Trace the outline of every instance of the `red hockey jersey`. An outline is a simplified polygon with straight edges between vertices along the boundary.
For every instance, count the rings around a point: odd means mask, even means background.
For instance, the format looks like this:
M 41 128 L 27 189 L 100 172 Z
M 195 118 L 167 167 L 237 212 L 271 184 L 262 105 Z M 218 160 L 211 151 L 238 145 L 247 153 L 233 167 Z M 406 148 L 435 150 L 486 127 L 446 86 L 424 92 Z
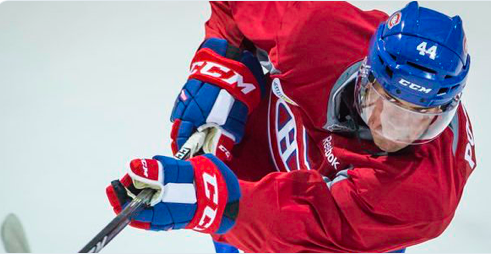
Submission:
M 233 149 L 234 159 L 229 165 L 238 176 L 242 192 L 239 213 L 235 227 L 223 236 L 214 235 L 215 239 L 235 246 L 247 252 L 387 252 L 420 243 L 439 236 L 452 220 L 467 179 L 476 166 L 472 129 L 466 112 L 461 105 L 451 125 L 435 140 L 424 145 L 412 146 L 400 153 L 379 156 L 369 153 L 378 149 L 369 138 L 361 139 L 345 134 L 346 127 L 337 121 L 339 106 L 339 93 L 354 79 L 360 61 L 366 56 L 370 38 L 379 24 L 387 19 L 388 15 L 379 11 L 363 11 L 347 3 L 337 2 L 211 2 L 212 16 L 206 24 L 206 36 L 226 39 L 235 46 L 244 46 L 250 42 L 258 51 L 269 70 L 269 93 L 249 117 L 243 141 Z

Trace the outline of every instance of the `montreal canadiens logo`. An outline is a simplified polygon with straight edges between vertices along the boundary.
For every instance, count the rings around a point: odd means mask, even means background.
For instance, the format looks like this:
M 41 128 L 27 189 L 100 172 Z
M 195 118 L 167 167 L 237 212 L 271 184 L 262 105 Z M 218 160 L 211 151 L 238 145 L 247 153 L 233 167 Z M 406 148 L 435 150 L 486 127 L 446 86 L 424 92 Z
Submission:
M 395 26 L 399 24 L 401 20 L 401 14 L 402 13 L 398 12 L 394 14 L 389 18 L 388 24 L 388 28 L 391 29 Z

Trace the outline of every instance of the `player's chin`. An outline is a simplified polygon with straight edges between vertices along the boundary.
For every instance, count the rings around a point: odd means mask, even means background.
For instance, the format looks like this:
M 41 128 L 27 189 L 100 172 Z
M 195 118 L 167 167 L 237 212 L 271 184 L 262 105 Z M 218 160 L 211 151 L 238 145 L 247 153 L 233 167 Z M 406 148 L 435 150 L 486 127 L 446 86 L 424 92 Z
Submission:
M 407 144 L 391 141 L 387 139 L 375 132 L 372 132 L 373 141 L 378 148 L 384 151 L 389 153 L 396 152 L 408 146 Z

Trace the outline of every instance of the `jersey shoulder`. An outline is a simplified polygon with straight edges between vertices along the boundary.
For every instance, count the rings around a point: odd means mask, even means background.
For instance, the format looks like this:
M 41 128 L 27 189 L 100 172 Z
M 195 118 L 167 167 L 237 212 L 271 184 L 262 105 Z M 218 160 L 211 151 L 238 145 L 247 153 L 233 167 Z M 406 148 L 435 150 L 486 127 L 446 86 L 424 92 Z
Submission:
M 477 166 L 475 154 L 475 141 L 470 118 L 463 104 L 461 103 L 458 108 L 456 113 L 449 126 L 442 134 L 443 138 L 448 137 L 448 140 L 452 140 L 451 152 L 455 160 L 455 166 L 461 175 L 467 178 Z
M 434 140 L 428 143 L 409 147 L 400 152 L 379 157 L 364 158 L 354 153 L 350 158 L 360 160 L 353 170 L 348 171 L 350 177 L 358 191 L 363 191 L 362 198 L 371 204 L 376 204 L 386 209 L 390 209 L 402 218 L 406 217 L 412 220 L 443 222 L 446 227 L 458 205 L 468 178 L 477 165 L 474 150 L 475 142 L 469 117 L 463 105 L 459 105 L 458 109 L 451 123 L 443 133 Z M 404 209 L 397 210 L 398 206 L 403 206 L 407 209 L 411 209 L 411 213 L 406 213 Z
M 276 40 L 277 45 L 270 53 L 271 60 L 279 72 L 275 77 L 279 78 L 284 93 L 302 108 L 306 115 L 315 115 L 315 117 L 310 117 L 314 126 L 320 129 L 326 124 L 327 105 L 332 101 L 328 98 L 336 82 L 350 66 L 360 61 L 367 55 L 370 39 L 379 25 L 387 19 L 387 15 L 380 11 L 363 11 L 348 3 L 340 2 L 301 2 L 291 6 L 285 14 Z
M 299 81 L 306 80 L 317 71 L 336 68 L 330 74 L 335 75 L 336 70 L 340 73 L 352 63 L 363 58 L 367 53 L 370 39 L 380 23 L 387 19 L 387 15 L 380 11 L 363 11 L 348 3 L 340 2 L 299 2 L 290 7 L 284 15 L 277 37 L 277 45 L 278 51 L 277 64 L 279 69 Z

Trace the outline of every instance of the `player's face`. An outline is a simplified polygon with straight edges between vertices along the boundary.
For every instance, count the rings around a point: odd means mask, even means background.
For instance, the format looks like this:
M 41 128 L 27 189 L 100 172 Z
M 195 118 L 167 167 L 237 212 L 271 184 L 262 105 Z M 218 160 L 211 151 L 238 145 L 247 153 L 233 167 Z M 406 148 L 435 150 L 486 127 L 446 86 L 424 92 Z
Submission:
M 391 97 L 383 88 L 379 83 L 376 82 L 367 87 L 365 108 L 369 115 L 367 124 L 370 129 L 374 142 L 379 148 L 387 152 L 394 152 L 400 150 L 409 145 L 423 135 L 436 116 L 433 114 L 439 112 L 440 108 L 424 108 L 418 107 L 410 103 Z
M 448 127 L 455 115 L 460 103 L 460 95 L 455 96 L 451 102 L 437 107 L 427 108 L 418 106 L 392 96 L 386 92 L 384 87 L 377 80 L 373 71 L 365 59 L 359 70 L 355 86 L 355 104 L 357 111 L 370 130 L 375 144 L 381 149 L 388 152 L 394 152 L 402 149 L 410 145 L 417 145 L 426 143 L 431 141 L 437 137 Z M 391 84 L 389 80 L 385 84 Z

